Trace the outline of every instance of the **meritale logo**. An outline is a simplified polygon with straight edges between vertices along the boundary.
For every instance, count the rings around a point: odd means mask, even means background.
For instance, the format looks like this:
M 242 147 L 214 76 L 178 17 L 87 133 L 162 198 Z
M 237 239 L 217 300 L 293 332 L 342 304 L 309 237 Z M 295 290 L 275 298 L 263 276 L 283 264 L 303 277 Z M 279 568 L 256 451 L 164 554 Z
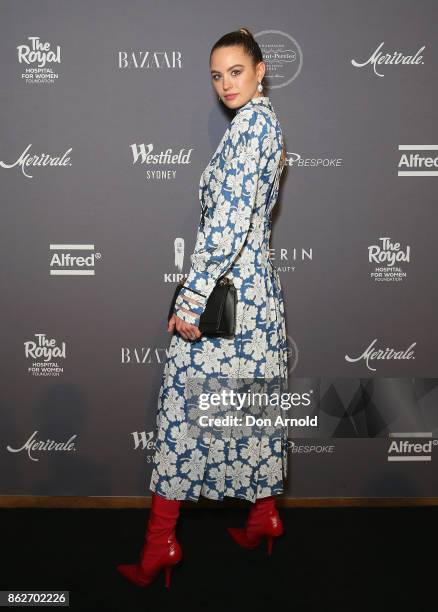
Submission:
M 36 429 L 22 447 L 14 448 L 9 445 L 6 447 L 9 452 L 18 453 L 26 450 L 29 457 L 32 461 L 39 461 L 39 458 L 31 456 L 31 451 L 76 451 L 74 440 L 77 436 L 77 434 L 72 435 L 66 442 L 55 442 L 54 440 L 48 439 L 45 441 L 35 439 L 35 437 L 38 432 Z

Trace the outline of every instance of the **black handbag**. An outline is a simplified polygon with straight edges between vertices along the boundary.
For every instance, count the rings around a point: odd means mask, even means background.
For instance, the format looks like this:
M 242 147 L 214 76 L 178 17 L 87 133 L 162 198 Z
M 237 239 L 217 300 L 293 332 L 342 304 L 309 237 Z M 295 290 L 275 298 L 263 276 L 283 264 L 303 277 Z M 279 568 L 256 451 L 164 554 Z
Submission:
M 224 276 L 219 278 L 207 301 L 204 311 L 201 315 L 198 328 L 202 334 L 208 336 L 229 337 L 233 337 L 235 333 L 237 292 L 232 280 Z M 168 316 L 168 321 L 174 313 L 174 308 L 177 297 L 181 289 L 184 285 L 185 279 L 178 283 L 173 296 Z

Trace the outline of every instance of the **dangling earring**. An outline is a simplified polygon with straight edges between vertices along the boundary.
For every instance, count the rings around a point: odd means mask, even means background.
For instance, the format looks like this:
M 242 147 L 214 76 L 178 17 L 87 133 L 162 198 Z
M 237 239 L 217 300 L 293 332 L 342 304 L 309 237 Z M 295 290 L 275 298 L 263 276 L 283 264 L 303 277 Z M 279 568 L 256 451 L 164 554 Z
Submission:
M 263 87 L 261 83 L 260 81 L 257 87 L 257 90 L 261 93 L 263 91 Z
M 221 97 L 219 96 L 218 95 L 218 100 L 221 101 Z

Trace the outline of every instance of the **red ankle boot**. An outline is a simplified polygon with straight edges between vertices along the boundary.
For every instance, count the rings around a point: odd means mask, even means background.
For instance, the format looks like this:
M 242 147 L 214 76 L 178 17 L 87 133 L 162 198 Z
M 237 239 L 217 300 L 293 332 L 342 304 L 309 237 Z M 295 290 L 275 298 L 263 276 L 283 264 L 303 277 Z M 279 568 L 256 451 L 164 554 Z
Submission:
M 257 500 L 251 508 L 245 528 L 234 528 L 232 527 L 226 528 L 236 543 L 245 548 L 254 548 L 259 545 L 264 537 L 267 537 L 267 547 L 268 555 L 271 555 L 273 538 L 278 537 L 284 533 L 283 524 L 275 506 L 275 496 L 266 497 Z
M 151 509 L 144 543 L 141 553 L 139 564 L 126 564 L 117 566 L 118 571 L 126 578 L 139 586 L 148 586 L 156 577 L 161 569 L 165 569 L 165 586 L 169 589 L 172 568 L 182 559 L 182 551 L 175 535 L 175 527 L 179 514 L 181 501 L 177 500 L 168 500 L 153 493 Z

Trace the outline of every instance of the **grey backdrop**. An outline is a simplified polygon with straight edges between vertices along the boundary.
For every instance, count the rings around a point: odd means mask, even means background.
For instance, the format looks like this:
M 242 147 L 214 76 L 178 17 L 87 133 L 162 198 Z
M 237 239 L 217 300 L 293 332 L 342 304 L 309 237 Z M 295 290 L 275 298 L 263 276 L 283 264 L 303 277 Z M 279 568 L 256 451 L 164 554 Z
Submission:
M 148 495 L 158 393 L 169 336 L 166 330 L 167 309 L 179 274 L 187 274 L 199 216 L 198 181 L 231 118 L 215 97 L 209 74 L 209 49 L 222 34 L 242 26 L 250 27 L 266 53 L 270 87 L 268 94 L 283 128 L 288 154 L 272 233 L 273 261 L 278 267 L 286 301 L 291 383 L 318 388 L 320 402 L 314 409 L 332 419 L 330 440 L 291 432 L 288 497 L 438 496 L 438 479 L 433 468 L 437 401 L 437 286 L 436 261 L 438 141 L 436 115 L 438 53 L 436 31 L 438 8 L 435 1 L 272 1 L 78 1 L 2 1 L 0 10 L 1 100 L 0 176 L 2 184 L 2 370 L 0 432 L 0 495 Z M 400 255 L 392 281 L 375 279 L 385 264 L 370 261 L 369 247 L 383 244 L 382 238 L 390 238 L 383 251 Z M 403 435 L 422 448 L 398 449 L 398 461 L 391 458 L 391 436 Z M 359 358 L 374 341 L 373 349 L 401 351 L 405 358 Z M 398 166 L 404 154 L 430 158 L 424 175 L 418 167 Z M 376 53 L 402 53 L 405 63 L 366 63 Z M 53 165 L 19 165 L 21 155 L 49 155 Z M 148 148 L 154 155 L 169 150 L 180 160 L 147 158 Z M 39 58 L 26 52 L 31 38 L 41 53 Z M 136 54 L 126 67 L 119 53 Z M 61 260 L 62 255 L 83 256 L 84 261 Z M 175 238 L 184 251 L 175 255 Z M 403 169 L 419 175 L 398 175 Z

